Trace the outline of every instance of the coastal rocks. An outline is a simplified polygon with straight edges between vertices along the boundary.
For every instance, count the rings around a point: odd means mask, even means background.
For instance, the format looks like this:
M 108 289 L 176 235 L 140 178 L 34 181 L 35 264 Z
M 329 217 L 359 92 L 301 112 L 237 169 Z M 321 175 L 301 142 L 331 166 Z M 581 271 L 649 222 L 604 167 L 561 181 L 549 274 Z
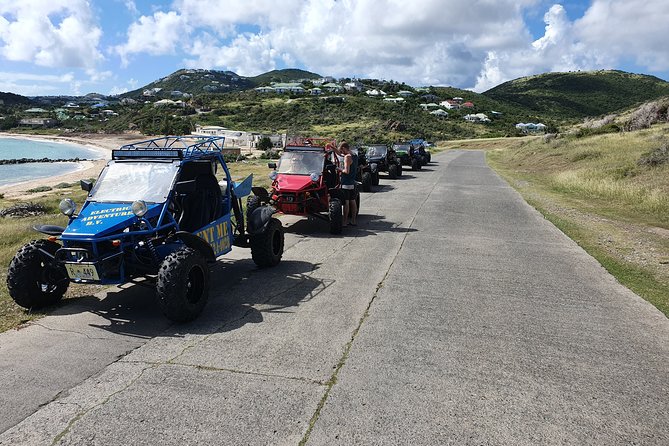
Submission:
M 15 205 L 0 210 L 0 217 L 15 217 L 19 218 L 42 215 L 46 213 L 46 208 L 41 204 L 29 202 L 27 203 L 19 203 Z
M 66 162 L 72 162 L 88 161 L 90 160 L 81 158 L 59 159 L 51 159 L 46 157 L 44 158 L 38 158 L 40 159 L 32 158 L 6 159 L 0 159 L 0 165 L 26 164 L 27 163 L 43 163 Z

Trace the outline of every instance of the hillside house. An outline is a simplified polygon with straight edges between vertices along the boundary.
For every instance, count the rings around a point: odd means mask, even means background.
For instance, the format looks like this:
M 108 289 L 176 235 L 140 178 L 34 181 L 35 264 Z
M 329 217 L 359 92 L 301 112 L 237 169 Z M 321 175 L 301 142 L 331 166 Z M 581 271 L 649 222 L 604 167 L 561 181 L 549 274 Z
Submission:
M 421 98 L 422 99 L 427 102 L 434 102 L 439 100 L 439 97 L 433 94 L 425 94 L 427 95 L 422 95 Z
M 447 112 L 442 109 L 438 109 L 430 112 L 431 115 L 434 115 L 440 117 L 448 117 L 448 112 Z
M 461 103 L 465 100 L 461 97 L 456 97 L 452 98 L 452 101 L 458 104 L 463 104 Z
M 469 122 L 476 123 L 485 123 L 490 122 L 490 120 L 487 115 L 486 115 L 482 113 L 479 113 L 475 114 L 469 114 L 464 116 L 464 119 Z
M 259 87 L 255 88 L 255 91 L 259 93 L 274 93 L 275 91 L 273 87 L 269 86 L 261 86 L 263 87 Z
M 461 104 L 463 105 L 460 105 L 464 108 L 474 108 L 474 104 L 472 102 L 468 101 Z
M 321 95 L 323 92 L 321 88 L 315 87 L 310 90 L 310 94 L 313 95 Z
M 19 121 L 19 126 L 35 128 L 41 127 L 44 128 L 50 128 L 56 126 L 58 121 L 54 119 L 50 118 L 24 118 Z
M 312 81 L 314 85 L 319 85 L 321 86 L 328 83 L 332 83 L 335 81 L 334 77 L 329 76 L 325 76 L 325 77 L 320 78 Z
M 409 97 L 413 96 L 414 93 L 410 91 L 402 90 L 398 92 L 397 91 L 397 95 L 401 97 Z
M 399 97 L 387 97 L 383 99 L 383 101 L 388 102 L 399 103 L 404 101 L 406 99 Z
M 43 113 L 47 113 L 47 110 L 40 108 L 30 108 L 26 110 L 25 109 L 25 113 L 36 114 Z
M 435 103 L 429 103 L 425 104 L 419 104 L 420 107 L 424 109 L 422 110 L 427 110 L 433 108 L 439 108 L 439 105 Z
M 343 87 L 335 83 L 331 82 L 320 85 L 322 86 L 321 87 L 321 88 L 326 91 L 334 93 L 339 93 L 344 91 Z
M 534 124 L 536 123 L 518 123 L 515 127 L 519 130 L 525 133 L 544 133 L 546 130 L 546 126 L 541 123 Z
M 376 89 L 374 89 L 366 91 L 366 94 L 369 96 L 375 97 L 386 96 L 386 94 L 384 91 Z
M 460 109 L 460 104 L 453 100 L 447 100 L 440 102 L 440 106 L 450 110 L 456 110 Z
M 354 79 L 350 82 L 348 82 L 344 84 L 344 89 L 347 91 L 355 91 L 359 92 L 363 91 L 364 86 L 363 85 L 359 80 L 355 79 Z
M 272 83 L 271 85 L 276 93 L 281 94 L 287 93 L 290 94 L 302 94 L 307 93 L 305 89 L 301 84 L 297 83 Z

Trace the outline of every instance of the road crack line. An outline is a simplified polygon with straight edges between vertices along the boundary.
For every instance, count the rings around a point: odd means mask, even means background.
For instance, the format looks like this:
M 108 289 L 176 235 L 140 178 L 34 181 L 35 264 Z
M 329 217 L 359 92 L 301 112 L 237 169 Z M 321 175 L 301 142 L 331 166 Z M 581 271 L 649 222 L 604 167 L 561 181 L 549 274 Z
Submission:
M 369 316 L 370 310 L 390 272 L 398 256 L 401 251 L 416 217 L 432 194 L 444 174 L 442 173 L 438 177 L 423 201 L 413 215 L 410 223 L 404 232 L 402 240 L 388 268 L 380 282 L 377 285 L 376 289 L 356 327 L 353 331 L 349 342 L 345 345 L 343 353 L 337 365 L 330 378 L 326 383 L 326 389 L 324 394 L 319 402 L 315 411 L 310 420 L 306 431 L 298 446 L 305 446 L 316 424 L 333 388 L 337 382 L 339 373 L 346 363 L 354 342 L 364 323 Z

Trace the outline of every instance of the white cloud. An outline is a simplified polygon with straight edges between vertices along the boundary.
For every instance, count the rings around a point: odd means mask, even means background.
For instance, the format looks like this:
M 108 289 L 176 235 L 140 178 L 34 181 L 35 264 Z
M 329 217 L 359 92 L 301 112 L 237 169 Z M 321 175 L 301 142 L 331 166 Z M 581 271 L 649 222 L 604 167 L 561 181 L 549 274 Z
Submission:
M 73 73 L 67 73 L 59 75 L 47 74 L 41 74 L 18 72 L 0 72 L 0 91 L 7 91 L 27 96 L 54 94 L 62 90 L 63 85 L 67 85 L 72 86 L 75 78 Z
M 169 11 L 141 17 L 128 28 L 127 42 L 114 48 L 125 64 L 133 54 L 144 53 L 156 55 L 179 54 L 188 67 L 228 69 L 248 76 L 289 64 L 304 66 L 311 71 L 337 76 L 377 77 L 404 81 L 414 85 L 453 85 L 484 90 L 509 79 L 541 72 L 615 67 L 622 60 L 636 60 L 637 64 L 654 69 L 669 69 L 669 53 L 666 49 L 666 25 L 669 21 L 669 9 L 662 4 L 667 0 L 595 0 L 582 18 L 571 21 L 562 5 L 552 5 L 545 14 L 546 27 L 543 36 L 534 40 L 525 21 L 526 13 L 544 5 L 544 0 L 414 0 L 410 5 L 402 0 L 203 0 L 174 0 Z
M 41 66 L 52 67 L 92 68 L 103 59 L 98 47 L 102 32 L 93 19 L 88 2 L 84 0 L 29 0 L 31 1 L 0 2 L 0 55 L 10 61 L 31 62 Z
M 153 55 L 161 55 L 172 54 L 176 52 L 177 46 L 187 34 L 187 25 L 182 16 L 173 11 L 167 12 L 158 11 L 151 16 L 141 16 L 138 21 L 130 25 L 127 34 L 128 38 L 126 43 L 115 47 L 114 50 L 121 56 L 124 67 L 128 62 L 128 56 L 137 53 L 147 53 Z
M 581 19 L 577 20 L 574 24 L 577 29 L 578 37 L 584 45 L 599 53 L 607 54 L 609 59 L 614 60 L 625 58 L 635 60 L 638 65 L 660 71 L 669 70 L 669 52 L 667 48 L 669 15 L 669 6 L 665 0 L 628 0 L 624 1 L 604 0 L 594 0 L 592 5 Z

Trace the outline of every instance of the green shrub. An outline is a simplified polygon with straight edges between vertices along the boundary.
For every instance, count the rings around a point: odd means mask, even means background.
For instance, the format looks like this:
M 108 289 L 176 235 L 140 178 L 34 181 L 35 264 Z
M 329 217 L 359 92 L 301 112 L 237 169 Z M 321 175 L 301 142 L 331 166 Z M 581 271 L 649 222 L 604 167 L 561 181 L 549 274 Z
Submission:
M 594 150 L 584 150 L 574 154 L 570 157 L 570 161 L 574 162 L 591 159 L 595 159 L 601 157 L 602 153 L 598 151 Z
M 30 189 L 27 190 L 28 193 L 33 193 L 50 191 L 54 189 L 53 188 L 49 186 L 38 186 L 38 187 Z
M 75 185 L 77 183 L 72 183 L 62 182 L 55 185 L 54 188 L 61 189 L 69 188 Z

